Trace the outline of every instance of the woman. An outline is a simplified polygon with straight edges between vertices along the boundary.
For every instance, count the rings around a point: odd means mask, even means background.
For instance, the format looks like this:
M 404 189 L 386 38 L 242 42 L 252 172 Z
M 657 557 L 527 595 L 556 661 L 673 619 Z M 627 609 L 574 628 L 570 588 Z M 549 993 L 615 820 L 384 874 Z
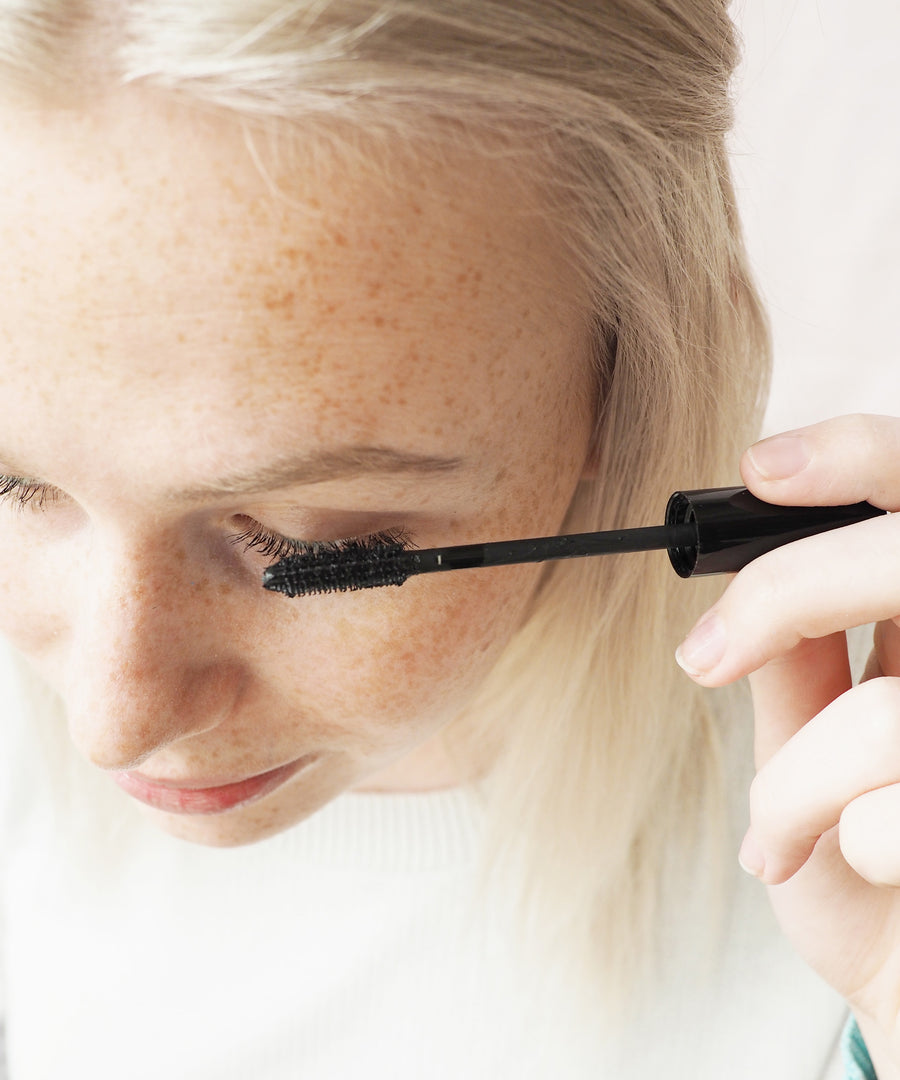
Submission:
M 79 4 L 67 11 L 17 4 L 0 14 L 0 114 L 4 320 L 0 452 L 4 559 L 0 627 L 27 662 L 25 708 L 11 711 L 4 733 L 4 963 L 11 1076 L 648 1076 L 825 1077 L 850 1001 L 883 1080 L 900 1058 L 892 1039 L 890 842 L 893 623 L 878 630 L 876 678 L 851 693 L 843 629 L 897 614 L 890 586 L 890 518 L 779 551 L 743 572 L 681 647 L 679 672 L 670 650 L 713 597 L 651 556 L 437 575 L 389 591 L 289 600 L 261 590 L 262 568 L 299 547 L 402 529 L 419 547 L 658 522 L 673 489 L 728 482 L 755 428 L 766 366 L 765 325 L 745 267 L 723 148 L 734 44 L 723 4 L 427 3 Z M 897 504 L 896 421 L 852 419 L 759 445 L 741 462 L 745 482 L 770 502 Z M 773 890 L 787 933 L 830 988 L 788 951 L 754 882 L 731 880 L 730 800 L 740 821 L 748 714 L 728 697 L 714 718 L 707 691 L 755 671 L 758 777 L 743 862 Z

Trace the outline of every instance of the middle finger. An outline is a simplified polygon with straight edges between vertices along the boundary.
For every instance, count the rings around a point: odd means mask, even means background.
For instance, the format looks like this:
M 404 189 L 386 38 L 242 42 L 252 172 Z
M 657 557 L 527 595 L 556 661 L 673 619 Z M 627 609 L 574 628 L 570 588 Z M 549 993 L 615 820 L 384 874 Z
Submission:
M 791 543 L 759 558 L 740 571 L 718 602 L 700 619 L 679 650 L 679 662 L 700 685 L 722 686 L 755 671 L 774 658 L 786 655 L 805 639 L 819 639 L 854 626 L 890 619 L 900 613 L 900 522 L 897 514 L 873 519 Z

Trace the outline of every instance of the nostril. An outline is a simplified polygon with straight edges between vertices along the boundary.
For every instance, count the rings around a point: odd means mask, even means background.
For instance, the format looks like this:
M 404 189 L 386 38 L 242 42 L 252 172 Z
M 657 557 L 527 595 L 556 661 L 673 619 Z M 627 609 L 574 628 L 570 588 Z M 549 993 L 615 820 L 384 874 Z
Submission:
M 90 764 L 103 771 L 116 772 L 136 768 L 169 742 L 164 730 L 154 730 L 147 723 L 105 718 L 103 711 L 96 709 L 87 717 L 69 716 L 69 732 L 73 743 L 82 755 Z
M 154 755 L 155 750 L 150 750 L 140 756 L 129 759 L 118 758 L 114 755 L 91 751 L 86 756 L 89 763 L 104 772 L 115 773 L 133 770 Z

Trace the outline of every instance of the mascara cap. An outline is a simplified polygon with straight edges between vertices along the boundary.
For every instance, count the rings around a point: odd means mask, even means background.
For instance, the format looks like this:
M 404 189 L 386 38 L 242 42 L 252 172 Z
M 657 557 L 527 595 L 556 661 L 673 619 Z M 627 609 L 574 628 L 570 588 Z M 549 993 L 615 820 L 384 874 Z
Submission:
M 696 542 L 683 545 L 670 545 L 668 552 L 673 567 L 681 577 L 737 572 L 760 555 L 798 539 L 884 514 L 882 510 L 866 502 L 843 506 L 821 507 L 789 507 L 767 504 L 742 487 L 678 491 L 670 497 L 666 511 L 666 525 L 692 525 L 696 527 Z

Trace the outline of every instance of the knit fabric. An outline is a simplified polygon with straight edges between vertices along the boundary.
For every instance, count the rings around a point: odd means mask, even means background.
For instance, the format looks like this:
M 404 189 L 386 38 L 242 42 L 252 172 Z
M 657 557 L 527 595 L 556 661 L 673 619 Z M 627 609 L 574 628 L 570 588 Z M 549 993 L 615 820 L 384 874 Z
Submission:
M 876 1074 L 855 1018 L 851 1015 L 843 1031 L 841 1039 L 841 1051 L 844 1064 L 846 1080 L 877 1080 Z
M 0 938 L 0 1023 L 5 1018 L 9 1080 L 247 1080 L 423 1080 L 548 1080 L 722 1080 L 832 1080 L 841 1068 L 837 1047 L 847 1005 L 800 961 L 779 932 L 764 889 L 728 861 L 726 916 L 710 953 L 713 900 L 699 885 L 687 895 L 668 896 L 662 915 L 661 967 L 638 1016 L 624 1025 L 586 1009 L 579 990 L 550 962 L 535 963 L 509 915 L 519 898 L 506 881 L 482 898 L 477 890 L 485 830 L 484 807 L 472 791 L 340 796 L 304 822 L 255 845 L 205 849 L 162 834 L 110 780 L 41 729 L 4 694 L 0 705 Z M 746 776 L 734 771 L 730 783 L 739 816 L 745 812 Z M 735 727 L 749 739 L 752 725 L 738 713 Z M 735 820 L 734 851 L 745 823 Z M 67 755 L 57 768 L 49 754 Z

